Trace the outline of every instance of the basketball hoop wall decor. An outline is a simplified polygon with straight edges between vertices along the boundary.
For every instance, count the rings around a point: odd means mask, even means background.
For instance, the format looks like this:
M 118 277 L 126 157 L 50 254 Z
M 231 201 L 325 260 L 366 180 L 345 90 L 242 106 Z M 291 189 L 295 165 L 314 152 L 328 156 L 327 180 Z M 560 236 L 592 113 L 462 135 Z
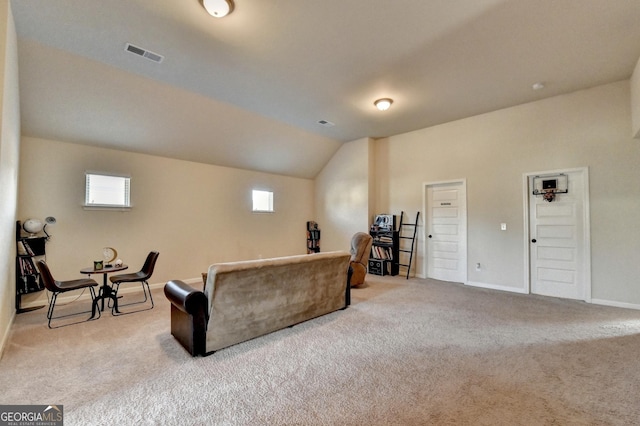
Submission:
M 568 176 L 564 174 L 556 174 L 558 175 L 536 176 L 533 179 L 533 195 L 542 196 L 545 201 L 551 202 L 555 200 L 557 194 L 561 194 L 568 193 Z

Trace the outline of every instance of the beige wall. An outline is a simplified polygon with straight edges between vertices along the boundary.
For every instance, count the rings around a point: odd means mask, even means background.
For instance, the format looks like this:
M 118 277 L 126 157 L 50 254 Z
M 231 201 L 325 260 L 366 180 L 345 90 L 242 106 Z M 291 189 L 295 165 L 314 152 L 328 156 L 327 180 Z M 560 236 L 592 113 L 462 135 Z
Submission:
M 0 79 L 2 90 L 0 94 L 1 105 L 0 124 L 0 251 L 0 317 L 0 351 L 4 348 L 9 334 L 10 325 L 14 314 L 15 298 L 15 231 L 18 179 L 18 165 L 20 141 L 20 125 L 18 79 L 17 42 L 15 28 L 9 2 L 2 0 L 0 4 L 0 29 L 4 29 L 0 34 Z
M 47 260 L 55 276 L 64 279 L 80 277 L 78 270 L 101 258 L 102 247 L 111 246 L 117 249 L 121 258 L 135 270 L 139 269 L 149 251 L 157 250 L 161 253 L 151 283 L 163 283 L 170 279 L 197 279 L 211 263 L 306 253 L 306 222 L 314 217 L 314 189 L 312 180 L 287 177 L 60 142 L 30 138 L 22 138 L 18 213 L 20 219 L 55 217 L 58 223 L 48 229 L 52 237 L 47 246 Z M 127 212 L 84 210 L 81 205 L 84 201 L 84 170 L 130 174 L 133 210 Z M 274 191 L 274 214 L 251 213 L 251 192 L 254 188 Z
M 372 159 L 372 148 L 373 142 L 369 137 L 344 144 L 331 159 L 316 178 L 316 192 L 317 220 L 321 229 L 321 251 L 344 250 L 349 250 L 351 237 L 357 232 L 367 232 L 371 218 L 371 208 L 373 196 L 370 192 L 373 179 L 371 172 L 373 166 Z
M 640 295 L 637 284 L 640 273 L 640 227 L 637 223 L 640 216 L 640 145 L 630 137 L 630 81 L 623 81 L 494 112 L 381 140 L 376 145 L 376 174 L 379 203 L 376 208 L 398 214 L 402 209 L 411 215 L 422 209 L 423 183 L 465 178 L 467 183 L 468 231 L 468 265 L 483 264 L 483 270 L 479 272 L 468 266 L 468 281 L 481 285 L 518 289 L 524 288 L 524 244 L 523 173 L 587 166 L 590 174 L 592 279 L 592 298 L 598 302 L 619 302 L 640 306 Z M 423 274 L 423 227 L 417 257 L 418 274 Z M 508 231 L 500 231 L 499 226 L 503 221 L 508 224 Z
M 524 288 L 524 218 L 522 178 L 524 173 L 588 166 L 591 186 L 592 297 L 597 300 L 625 302 L 640 305 L 640 294 L 636 285 L 640 270 L 637 255 L 640 251 L 640 229 L 637 225 L 640 209 L 640 146 L 629 136 L 629 81 L 624 81 L 527 104 L 393 137 L 378 146 L 377 157 L 388 158 L 389 210 L 395 212 L 403 210 L 412 212 L 422 208 L 422 183 L 462 178 L 467 179 L 468 239 L 468 265 L 474 265 L 479 261 L 483 266 L 482 271 L 467 267 L 469 281 L 499 287 Z M 418 273 L 424 274 L 422 246 L 418 258 Z M 508 231 L 500 231 L 499 226 L 503 222 L 508 223 Z
M 637 63 L 631 78 L 631 102 L 632 124 L 632 135 L 636 138 L 640 138 L 640 58 Z

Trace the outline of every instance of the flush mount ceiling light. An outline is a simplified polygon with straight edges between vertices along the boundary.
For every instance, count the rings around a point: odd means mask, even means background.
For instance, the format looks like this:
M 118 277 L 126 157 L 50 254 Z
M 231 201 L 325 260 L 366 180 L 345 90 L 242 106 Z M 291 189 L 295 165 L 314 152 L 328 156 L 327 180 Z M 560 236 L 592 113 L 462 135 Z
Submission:
M 223 17 L 229 14 L 233 11 L 234 7 L 233 0 L 200 0 L 207 12 L 212 16 L 219 18 Z
M 384 111 L 388 110 L 393 102 L 393 100 L 389 98 L 383 98 L 375 101 L 374 104 L 380 111 Z

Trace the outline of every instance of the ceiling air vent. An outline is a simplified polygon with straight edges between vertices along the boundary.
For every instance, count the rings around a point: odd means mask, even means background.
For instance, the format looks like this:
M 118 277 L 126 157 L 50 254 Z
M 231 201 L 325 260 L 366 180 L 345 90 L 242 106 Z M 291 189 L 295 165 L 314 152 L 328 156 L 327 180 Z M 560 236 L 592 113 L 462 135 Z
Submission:
M 165 58 L 163 56 L 131 44 L 127 42 L 125 50 L 129 52 L 145 58 L 154 62 L 159 63 Z

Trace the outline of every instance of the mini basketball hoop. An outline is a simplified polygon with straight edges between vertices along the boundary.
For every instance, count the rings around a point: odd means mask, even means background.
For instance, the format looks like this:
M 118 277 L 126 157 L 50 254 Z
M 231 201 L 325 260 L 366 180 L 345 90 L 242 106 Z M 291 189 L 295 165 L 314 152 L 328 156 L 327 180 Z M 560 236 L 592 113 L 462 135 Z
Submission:
M 568 193 L 568 176 L 564 174 L 558 174 L 560 175 L 548 176 L 535 176 L 533 179 L 533 187 L 534 185 L 533 195 L 541 195 L 545 201 L 550 202 L 554 201 L 556 198 L 556 194 Z

